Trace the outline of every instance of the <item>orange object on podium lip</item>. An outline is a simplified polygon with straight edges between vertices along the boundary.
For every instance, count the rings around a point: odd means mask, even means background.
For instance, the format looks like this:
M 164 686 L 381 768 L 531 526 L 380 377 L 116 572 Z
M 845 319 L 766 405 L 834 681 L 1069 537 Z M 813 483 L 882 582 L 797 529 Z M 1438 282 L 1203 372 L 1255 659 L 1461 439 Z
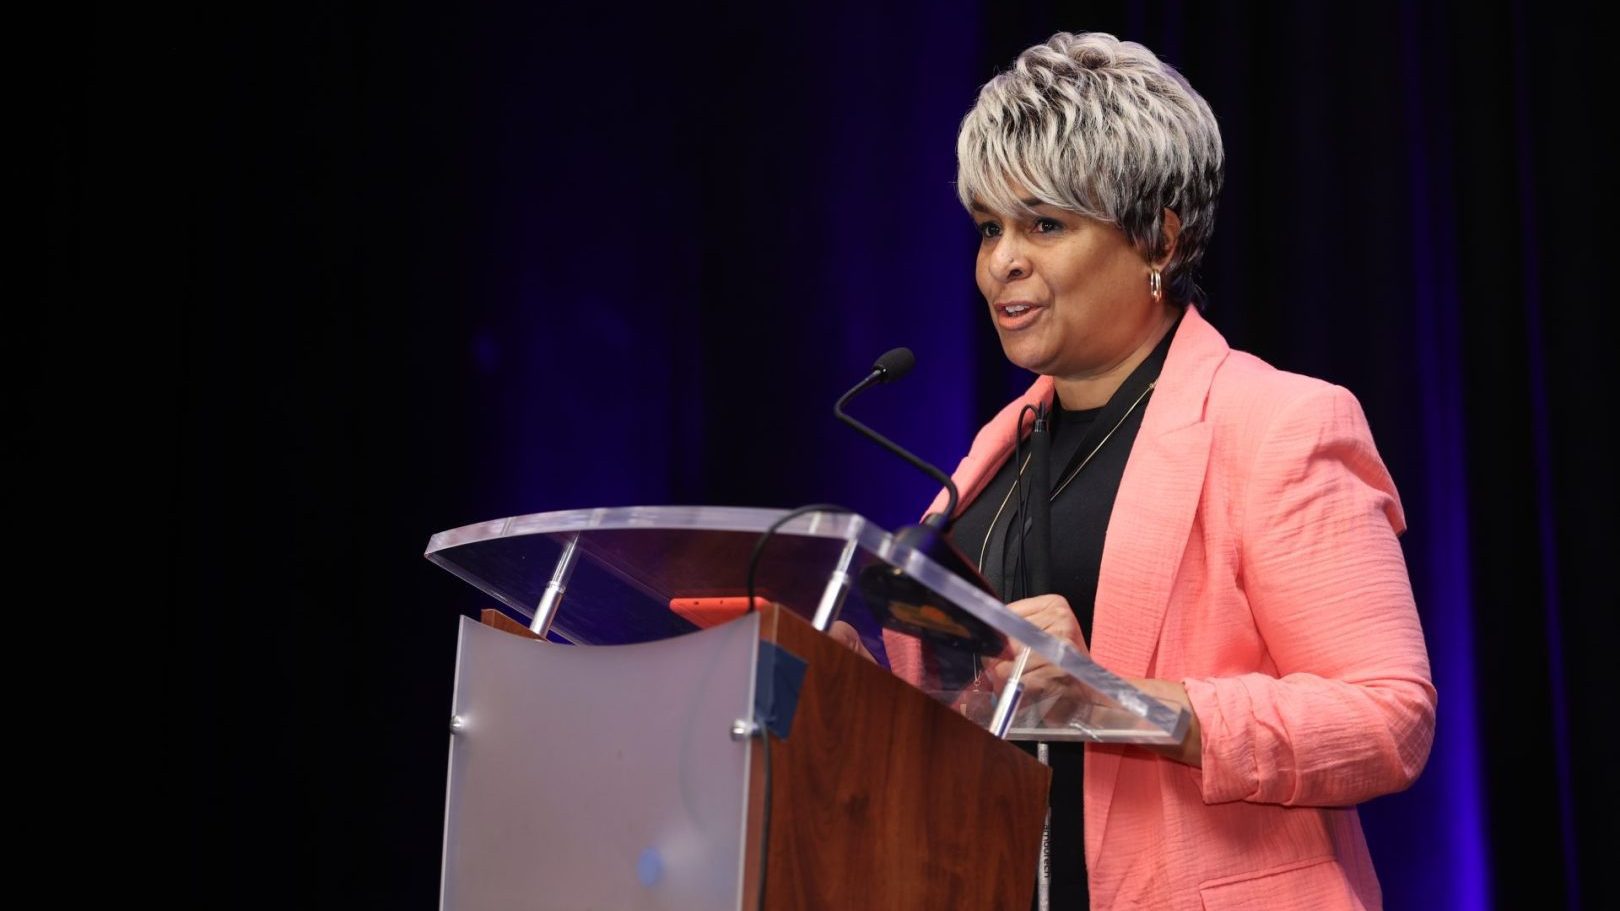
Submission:
M 728 596 L 671 598 L 670 609 L 700 628 L 707 628 L 736 619 L 745 614 L 748 600 L 746 595 Z M 756 610 L 773 603 L 767 595 L 756 593 L 754 597 Z

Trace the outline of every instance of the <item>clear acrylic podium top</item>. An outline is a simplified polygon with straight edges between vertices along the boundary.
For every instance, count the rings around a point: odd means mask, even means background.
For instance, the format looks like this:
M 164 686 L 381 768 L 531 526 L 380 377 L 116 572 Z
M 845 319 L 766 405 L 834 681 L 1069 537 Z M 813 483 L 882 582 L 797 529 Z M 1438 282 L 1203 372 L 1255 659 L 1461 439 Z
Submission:
M 814 513 L 794 518 L 771 535 L 755 569 L 755 593 L 825 628 L 833 615 L 853 626 L 877 661 L 899 671 L 890 654 L 923 655 L 922 662 L 910 661 L 899 676 L 975 722 L 1009 739 L 1127 743 L 1179 743 L 1187 730 L 1187 712 L 1154 700 L 1097 665 L 1067 642 L 1047 636 L 994 598 L 857 514 Z M 548 638 L 583 646 L 622 645 L 680 636 L 723 619 L 746 603 L 748 565 L 755 543 L 786 511 L 732 507 L 654 506 L 561 511 L 505 518 L 440 532 L 431 537 L 425 556 L 495 599 L 512 618 L 530 624 L 538 612 L 549 617 Z M 986 666 L 1015 659 L 1025 648 L 1059 667 L 1068 675 L 1059 682 L 1006 691 L 1005 674 L 985 674 Z

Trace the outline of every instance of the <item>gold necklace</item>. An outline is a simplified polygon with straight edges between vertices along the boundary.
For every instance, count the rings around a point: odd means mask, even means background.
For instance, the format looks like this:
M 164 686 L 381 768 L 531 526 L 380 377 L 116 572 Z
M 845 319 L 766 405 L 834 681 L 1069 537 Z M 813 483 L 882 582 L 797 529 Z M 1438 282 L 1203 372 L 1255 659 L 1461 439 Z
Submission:
M 1087 465 L 1126 420 L 1156 386 L 1156 380 L 1149 383 L 1126 411 L 1107 433 L 1050 495 L 1049 502 L 1054 501 L 1057 497 Z M 1019 468 L 1014 481 L 992 518 L 984 540 L 978 560 L 978 570 L 982 574 L 984 570 L 984 562 L 990 540 L 1000 516 L 1021 482 L 1032 456 L 1026 456 L 1023 464 Z

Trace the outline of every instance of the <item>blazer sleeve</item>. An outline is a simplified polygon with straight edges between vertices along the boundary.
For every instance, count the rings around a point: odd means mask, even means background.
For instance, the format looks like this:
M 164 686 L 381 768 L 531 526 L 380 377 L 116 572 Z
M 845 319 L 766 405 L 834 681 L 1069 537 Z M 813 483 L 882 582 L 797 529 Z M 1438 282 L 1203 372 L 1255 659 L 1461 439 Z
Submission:
M 1394 484 L 1376 450 L 1359 402 L 1342 387 L 1316 383 L 1276 411 L 1258 445 L 1247 490 L 1241 494 L 1239 566 L 1250 610 L 1277 672 L 1183 679 L 1202 730 L 1201 790 L 1205 803 L 1243 801 L 1306 806 L 1345 806 L 1408 787 L 1425 766 L 1433 738 L 1436 704 L 1427 653 L 1398 536 L 1405 526 Z

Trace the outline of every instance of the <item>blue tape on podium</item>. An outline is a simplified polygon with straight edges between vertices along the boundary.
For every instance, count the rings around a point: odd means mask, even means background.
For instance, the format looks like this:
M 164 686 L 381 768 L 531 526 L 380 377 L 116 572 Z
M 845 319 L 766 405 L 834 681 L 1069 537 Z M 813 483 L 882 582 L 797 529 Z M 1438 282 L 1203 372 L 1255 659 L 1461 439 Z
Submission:
M 768 641 L 760 641 L 760 647 L 755 702 L 755 716 L 777 739 L 787 739 L 792 726 L 808 664 L 801 658 Z

